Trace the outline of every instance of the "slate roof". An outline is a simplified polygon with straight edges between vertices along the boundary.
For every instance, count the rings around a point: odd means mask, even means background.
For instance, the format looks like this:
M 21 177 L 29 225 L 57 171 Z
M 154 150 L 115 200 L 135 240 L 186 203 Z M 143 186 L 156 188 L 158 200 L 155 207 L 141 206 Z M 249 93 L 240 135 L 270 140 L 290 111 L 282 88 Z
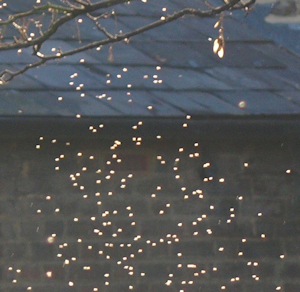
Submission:
M 277 6 L 271 3 L 265 4 L 260 4 L 256 6 L 254 10 L 245 17 L 245 14 L 242 12 L 237 12 L 233 15 L 240 21 L 244 21 L 247 25 L 255 30 L 259 31 L 260 34 L 264 36 L 265 39 L 273 40 L 277 44 L 282 46 L 300 56 L 300 21 L 296 22 L 290 21 L 290 16 L 276 16 L 272 15 L 273 8 Z M 269 22 L 270 18 L 276 18 L 278 21 L 275 23 Z M 298 16 L 294 18 L 300 20 L 300 13 Z M 274 0 L 274 4 L 276 1 Z
M 132 38 L 128 44 L 123 42 L 112 45 L 112 56 L 107 45 L 99 50 L 93 49 L 28 71 L 0 88 L 0 116 L 5 117 L 23 116 L 30 117 L 75 117 L 79 115 L 83 117 L 184 117 L 188 114 L 195 116 L 221 116 L 256 117 L 262 115 L 296 115 L 300 113 L 300 58 L 275 44 L 273 42 L 234 17 L 227 15 L 225 19 L 225 31 L 226 43 L 225 58 L 219 59 L 212 51 L 212 42 L 219 32 L 213 27 L 217 19 L 203 19 L 195 17 L 185 17 Z M 199 1 L 165 0 L 149 0 L 147 5 L 139 1 L 115 7 L 117 18 L 104 19 L 103 23 L 111 33 L 121 30 L 125 32 L 156 19 L 163 14 L 169 14 L 189 4 L 193 7 L 199 7 Z M 42 46 L 42 53 L 48 53 L 58 48 L 64 51 L 103 37 L 90 20 L 83 18 L 83 22 L 67 24 L 68 30 L 59 30 L 56 36 Z M 20 53 L 2 50 L 0 60 L 0 68 L 19 68 L 29 60 L 34 60 L 30 50 L 25 49 Z M 10 0 L 6 8 L 1 10 L 1 18 L 5 18 L 5 14 L 30 8 L 36 0 L 24 1 Z M 12 33 L 8 30 L 5 35 L 8 39 Z M 163 7 L 167 7 L 167 12 L 162 12 Z

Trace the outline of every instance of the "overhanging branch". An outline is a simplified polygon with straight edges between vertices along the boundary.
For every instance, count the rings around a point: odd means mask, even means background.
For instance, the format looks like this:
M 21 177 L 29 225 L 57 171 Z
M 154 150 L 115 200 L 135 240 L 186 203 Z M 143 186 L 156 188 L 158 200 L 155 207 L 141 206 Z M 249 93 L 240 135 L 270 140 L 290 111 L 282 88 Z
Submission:
M 11 80 L 16 76 L 22 74 L 28 70 L 39 66 L 51 60 L 59 59 L 101 46 L 111 44 L 129 39 L 134 36 L 138 35 L 155 28 L 174 21 L 186 15 L 190 15 L 197 16 L 201 18 L 212 17 L 217 16 L 224 12 L 239 9 L 247 9 L 255 3 L 255 0 L 250 0 L 245 3 L 240 0 L 233 0 L 218 7 L 210 7 L 206 10 L 190 8 L 186 8 L 176 12 L 171 15 L 163 16 L 160 19 L 126 33 L 110 34 L 106 28 L 98 23 L 99 17 L 95 17 L 90 13 L 99 11 L 107 14 L 107 9 L 120 4 L 128 2 L 128 0 L 108 0 L 97 2 L 92 4 L 87 0 L 72 0 L 80 6 L 73 5 L 68 7 L 64 6 L 54 5 L 49 2 L 45 5 L 33 7 L 32 10 L 10 16 L 8 20 L 0 22 L 0 26 L 3 25 L 13 24 L 16 20 L 35 15 L 41 12 L 44 13 L 50 9 L 54 9 L 62 15 L 56 20 L 52 21 L 48 28 L 37 37 L 29 40 L 23 37 L 19 40 L 13 42 L 0 44 L 0 50 L 6 50 L 19 49 L 33 47 L 33 53 L 40 59 L 36 62 L 25 65 L 21 70 L 13 72 L 9 70 L 3 70 L 0 74 L 0 78 L 3 84 Z M 67 22 L 72 20 L 81 15 L 85 15 L 94 22 L 100 31 L 104 34 L 105 38 L 65 52 L 61 52 L 51 55 L 46 56 L 39 52 L 40 49 L 45 42 L 56 33 L 57 29 L 61 27 Z M 104 12 L 100 11 L 106 8 Z

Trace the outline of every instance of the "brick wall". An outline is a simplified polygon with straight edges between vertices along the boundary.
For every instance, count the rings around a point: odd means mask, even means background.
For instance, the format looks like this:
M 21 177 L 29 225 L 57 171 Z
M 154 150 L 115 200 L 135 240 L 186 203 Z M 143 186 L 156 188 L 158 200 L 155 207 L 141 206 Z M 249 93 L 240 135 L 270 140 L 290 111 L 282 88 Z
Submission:
M 188 141 L 143 141 L 141 145 L 136 145 L 136 140 L 118 142 L 105 140 L 68 141 L 64 139 L 45 138 L 37 141 L 2 141 L 0 171 L 1 175 L 0 220 L 1 227 L 0 240 L 0 290 L 8 292 L 30 291 L 53 292 L 132 291 L 195 291 L 206 292 L 217 291 L 246 292 L 273 291 L 300 292 L 300 236 L 300 187 L 299 173 L 300 157 L 298 142 L 266 141 L 200 141 L 196 139 Z

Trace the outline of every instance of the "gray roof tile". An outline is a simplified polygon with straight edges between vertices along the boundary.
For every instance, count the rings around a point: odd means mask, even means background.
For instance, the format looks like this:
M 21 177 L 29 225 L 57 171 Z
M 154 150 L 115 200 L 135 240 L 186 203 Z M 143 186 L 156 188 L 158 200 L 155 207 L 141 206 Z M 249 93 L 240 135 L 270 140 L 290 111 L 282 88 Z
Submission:
M 206 74 L 200 71 L 182 68 L 183 69 L 168 68 L 162 67 L 161 71 L 157 72 L 158 78 L 162 80 L 162 82 L 167 84 L 171 88 L 175 89 L 188 90 L 186 89 L 192 90 L 196 89 L 203 90 L 216 89 L 223 90 L 227 90 L 232 88 L 230 85 Z
M 173 13 L 174 11 L 178 11 L 179 8 L 180 10 L 180 6 L 173 2 L 168 0 L 161 0 L 156 2 L 154 1 L 148 1 L 147 4 L 143 3 L 139 3 L 136 1 L 131 2 L 130 5 L 118 5 L 120 6 L 116 8 L 116 11 L 122 11 L 123 13 L 127 13 L 132 15 L 153 16 L 157 16 L 158 12 L 159 13 L 163 16 L 162 8 L 166 7 L 167 9 L 166 13 L 169 14 Z
M 83 116 L 140 117 L 184 117 L 187 113 L 196 116 L 210 115 L 253 116 L 263 114 L 300 114 L 300 58 L 280 48 L 238 20 L 229 15 L 224 19 L 226 45 L 224 59 L 219 59 L 212 51 L 212 43 L 219 31 L 213 27 L 217 18 L 203 19 L 196 17 L 186 17 L 131 38 L 128 43 L 114 43 L 111 50 L 108 45 L 98 50 L 94 49 L 56 61 L 52 61 L 48 64 L 37 69 L 30 70 L 0 88 L 0 115 L 59 116 L 74 117 L 78 114 Z M 148 23 L 188 5 L 199 9 L 199 0 L 153 0 L 146 4 L 138 1 L 116 7 L 117 18 L 111 17 L 100 21 L 113 34 L 121 30 L 125 32 Z M 42 50 L 43 54 L 50 54 L 60 49 L 64 52 L 86 44 L 90 41 L 102 39 L 104 36 L 89 19 L 83 17 L 83 23 L 74 20 L 66 24 L 66 30 L 59 29 L 54 37 L 43 45 Z M 19 69 L 28 61 L 33 63 L 36 59 L 28 48 L 20 52 L 1 51 L 0 68 Z M 10 0 L 9 5 L 10 12 L 29 9 L 34 0 L 20 1 Z M 11 37 L 15 32 L 9 29 L 5 37 Z M 0 17 L 4 17 L 5 10 L 1 10 Z M 163 6 L 167 8 L 166 12 L 162 11 Z M 44 21 L 50 21 L 46 15 Z
M 178 91 L 170 92 L 155 91 L 151 92 L 166 102 L 183 111 L 187 114 L 190 114 L 194 116 L 202 115 L 221 114 L 233 114 L 238 115 L 243 114 L 243 111 L 238 108 L 208 92 L 203 92 L 195 91 L 187 92 L 183 91 L 179 92 Z
M 267 89 L 274 90 L 291 90 L 296 88 L 300 88 L 299 78 L 293 78 L 294 73 L 288 70 L 289 69 L 277 68 L 263 68 L 259 70 L 258 70 L 251 68 L 250 69 L 246 68 L 248 69 L 243 69 L 244 72 L 253 78 L 255 78 L 268 85 Z
M 253 30 L 243 23 L 242 23 L 231 17 L 225 17 L 223 24 L 224 24 L 224 34 L 225 40 L 230 41 L 250 41 L 265 40 L 262 36 Z M 198 31 L 203 35 L 205 35 L 207 40 L 208 37 L 215 38 L 218 36 L 218 29 L 214 28 L 214 26 L 218 18 L 204 18 L 204 19 L 197 17 L 187 17 L 180 20 L 185 25 Z
M 61 108 L 66 108 L 70 109 L 73 117 L 78 114 L 85 116 L 116 116 L 121 113 L 117 111 L 108 106 L 103 102 L 94 96 L 89 92 L 82 98 L 79 93 L 77 93 L 70 91 L 65 91 L 63 92 L 56 92 L 57 96 L 58 97 L 62 97 L 62 101 L 58 101 L 58 98 L 56 103 L 60 105 Z
M 87 43 L 84 43 L 80 42 L 77 40 L 72 41 L 60 40 L 49 40 L 49 41 L 45 43 L 42 47 L 40 51 L 45 55 L 50 55 L 50 54 L 62 52 L 63 53 L 75 49 Z M 98 58 L 97 57 L 92 55 L 87 51 L 83 52 L 81 52 L 74 55 L 71 55 L 66 58 L 61 60 L 60 63 L 71 63 L 77 65 L 81 62 L 79 61 L 83 59 L 87 62 L 92 63 L 98 62 Z
M 150 92 L 137 90 L 132 92 L 128 96 L 127 92 L 121 91 L 109 91 L 104 94 L 97 92 L 91 92 L 92 96 L 97 96 L 104 104 L 120 113 L 121 115 L 126 116 L 163 116 L 161 117 L 170 116 L 184 116 L 184 113 L 178 109 L 175 108 L 162 100 L 155 97 Z
M 164 64 L 176 67 L 188 67 L 195 68 L 208 67 L 215 66 L 219 62 L 202 53 L 203 49 L 201 50 L 193 49 L 189 43 L 173 42 L 174 41 L 162 42 L 146 42 L 148 43 L 141 42 L 137 42 L 133 41 L 131 45 L 143 52 L 154 59 L 161 64 Z M 182 54 L 183 51 L 186 54 Z M 211 46 L 209 49 L 211 50 Z
M 193 28 L 190 28 L 183 23 L 180 20 L 169 23 L 163 25 L 153 29 L 145 32 L 144 35 L 152 39 L 159 41 L 185 41 L 196 40 L 200 38 L 203 40 L 205 38 L 200 31 Z M 144 16 L 134 16 L 130 17 L 122 17 L 119 21 L 134 29 L 139 26 L 145 25 L 156 19 L 142 17 Z
M 18 53 L 18 51 L 17 50 L 9 51 L 1 51 L 1 56 L 0 60 L 1 64 L 25 64 L 28 62 L 34 62 L 38 60 L 37 58 L 32 55 L 32 50 L 31 50 L 27 48 L 26 49 L 22 49 L 22 51 Z
M 287 100 L 283 99 L 278 95 L 269 91 L 236 91 L 232 92 L 218 92 L 217 95 L 222 99 L 232 104 L 233 105 L 242 109 L 249 114 L 271 114 L 294 113 L 300 113 L 300 107 Z
M 240 89 L 244 88 L 251 89 L 269 89 L 269 86 L 262 80 L 258 77 L 249 74 L 242 68 L 233 68 L 224 66 L 220 66 L 218 67 L 214 67 L 206 69 L 205 72 L 217 79 L 226 82 L 236 89 Z
M 49 89 L 56 90 L 60 89 L 65 90 L 76 90 L 80 91 L 85 90 L 85 88 L 91 89 L 92 88 L 104 88 L 107 86 L 106 83 L 107 78 L 105 76 L 104 72 L 94 72 L 91 69 L 87 70 L 82 70 L 85 68 L 79 65 L 51 64 L 47 64 L 46 66 L 42 66 L 35 70 L 28 70 L 24 75 L 29 76 L 37 82 L 39 82 Z M 49 79 L 49 69 L 51 73 L 52 72 L 57 72 Z
M 15 116 L 26 115 L 38 115 L 42 116 L 51 115 L 57 115 L 55 110 L 52 110 L 54 102 L 52 102 L 46 106 L 42 104 L 45 98 L 53 98 L 54 96 L 48 92 L 44 91 L 37 91 L 25 92 L 25 94 L 20 93 L 20 91 L 11 89 L 12 90 L 5 90 L 1 91 L 1 104 L 5 104 L 8 106 L 5 109 L 1 107 L 1 115 L 11 115 Z M 64 116 L 68 109 L 63 109 Z
M 113 65 L 117 64 L 118 65 L 152 65 L 158 63 L 142 51 L 135 49 L 134 45 L 133 43 L 127 44 L 123 42 L 121 43 L 114 43 L 111 50 L 113 55 L 113 60 L 109 62 L 109 58 L 110 52 L 109 54 L 110 46 L 103 46 L 100 50 L 93 49 L 86 52 L 87 55 L 91 55 L 96 61 L 94 63 Z
M 285 100 L 287 100 L 293 103 L 298 105 L 299 107 L 300 105 L 300 94 L 299 90 L 296 90 L 292 91 L 283 91 L 275 92 L 279 95 Z
M 227 42 L 225 49 L 226 58 L 219 61 L 225 66 L 236 67 L 263 68 L 268 67 L 266 68 L 275 67 L 285 67 L 284 63 L 277 59 L 273 58 L 267 54 L 264 53 L 264 48 L 266 44 L 258 42 L 259 43 L 235 42 Z

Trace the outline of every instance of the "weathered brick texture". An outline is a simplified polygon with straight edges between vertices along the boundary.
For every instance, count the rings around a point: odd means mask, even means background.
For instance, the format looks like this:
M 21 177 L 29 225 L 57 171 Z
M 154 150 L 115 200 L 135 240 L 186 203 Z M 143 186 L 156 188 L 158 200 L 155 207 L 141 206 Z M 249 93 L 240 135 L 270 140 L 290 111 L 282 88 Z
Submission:
M 215 291 L 246 292 L 269 291 L 298 292 L 300 288 L 299 240 L 300 230 L 300 187 L 299 172 L 300 158 L 296 142 L 284 143 L 273 141 L 249 141 L 239 144 L 226 141 L 200 143 L 194 146 L 195 141 L 167 142 L 162 149 L 150 141 L 141 146 L 126 146 L 111 150 L 108 141 L 75 142 L 69 146 L 64 143 L 54 143 L 50 141 L 43 141 L 41 149 L 36 150 L 34 141 L 20 142 L 6 142 L 1 145 L 3 155 L 0 160 L 1 185 L 0 210 L 0 291 L 11 292 L 27 291 L 48 292 L 141 291 L 145 292 L 176 291 L 208 292 Z

